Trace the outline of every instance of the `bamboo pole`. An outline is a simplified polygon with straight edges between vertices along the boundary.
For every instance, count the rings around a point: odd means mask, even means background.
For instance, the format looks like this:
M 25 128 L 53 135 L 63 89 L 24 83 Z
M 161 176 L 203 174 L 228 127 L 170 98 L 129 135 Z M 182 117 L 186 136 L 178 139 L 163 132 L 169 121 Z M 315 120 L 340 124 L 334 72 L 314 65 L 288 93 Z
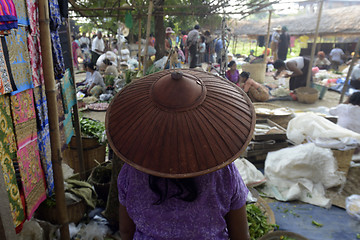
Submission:
M 78 165 L 79 163 L 80 178 L 84 181 L 86 177 L 85 170 L 84 157 L 82 140 L 81 133 L 78 109 L 77 100 L 76 103 L 73 107 L 74 124 L 76 141 L 77 146 L 78 160 L 79 160 Z M 69 44 L 69 47 L 68 51 L 70 52 L 71 58 L 71 65 L 70 70 L 74 85 L 73 86 L 76 94 L 76 84 L 74 71 L 73 60 L 74 57 L 72 53 L 71 42 L 71 37 L 70 24 L 67 18 L 66 20 L 67 26 L 67 32 Z
M 15 230 L 11 213 L 10 204 L 8 194 L 6 190 L 6 187 L 4 179 L 4 173 L 1 167 L 0 168 L 0 239 L 5 240 L 17 240 L 18 238 L 15 232 Z
M 46 93 L 49 116 L 50 139 L 51 147 L 51 153 L 53 170 L 55 191 L 56 207 L 58 219 L 59 219 L 60 227 L 61 240 L 70 240 L 67 210 L 65 199 L 63 175 L 61 164 L 62 162 L 62 156 L 60 142 L 60 137 L 57 107 L 55 82 L 53 66 L 52 51 L 50 35 L 49 18 L 49 13 L 48 0 L 39 0 L 39 13 L 40 35 L 40 42 L 42 50 L 43 66 Z
M 341 95 L 339 102 L 340 105 L 343 101 L 344 96 L 347 88 L 349 84 L 349 80 L 354 66 L 356 61 L 358 60 L 358 54 L 360 47 L 360 38 L 356 45 L 355 49 L 355 53 L 352 59 L 347 75 L 344 85 L 342 90 Z
M 139 19 L 138 26 L 139 24 L 138 31 L 138 56 L 139 68 L 138 68 L 140 72 L 141 68 L 141 17 L 139 17 Z
M 267 56 L 267 53 L 269 51 L 267 51 L 270 39 L 270 30 L 271 22 L 272 10 L 269 11 L 268 24 L 267 35 L 265 48 L 264 59 L 264 63 L 266 64 L 268 54 Z
M 148 52 L 149 41 L 150 35 L 151 21 L 152 13 L 154 5 L 152 0 L 150 0 L 148 10 L 147 24 L 146 33 L 146 37 L 145 52 L 144 56 L 143 71 L 143 75 L 147 74 L 146 73 L 147 67 L 147 62 L 148 56 L 147 58 Z
M 321 17 L 323 5 L 323 0 L 321 0 L 319 8 L 318 16 L 317 21 L 316 29 L 314 37 L 314 40 L 311 51 L 311 57 L 306 80 L 306 86 L 309 87 L 310 87 L 311 81 L 312 70 L 314 59 L 315 52 L 316 48 L 318 34 Z

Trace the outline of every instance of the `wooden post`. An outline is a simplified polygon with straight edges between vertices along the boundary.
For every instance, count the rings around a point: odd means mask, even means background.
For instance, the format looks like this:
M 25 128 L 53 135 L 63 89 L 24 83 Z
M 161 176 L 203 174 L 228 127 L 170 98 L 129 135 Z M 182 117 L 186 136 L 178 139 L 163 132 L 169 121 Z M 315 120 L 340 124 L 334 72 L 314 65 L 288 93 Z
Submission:
M 78 157 L 79 163 L 78 161 L 80 173 L 80 177 L 82 180 L 86 180 L 85 177 L 86 179 L 84 160 L 83 148 L 82 141 L 80 124 L 79 119 L 78 109 L 77 100 L 76 103 L 73 107 L 74 124 L 76 141 L 77 147 Z M 70 69 L 71 75 L 73 79 L 74 84 L 73 86 L 76 94 L 76 84 L 74 71 L 73 64 L 73 57 L 74 57 L 72 53 L 71 44 L 70 24 L 67 18 L 66 22 L 68 26 L 67 28 L 67 32 L 69 44 L 69 51 L 71 55 L 71 67 Z
M 319 8 L 318 16 L 317 21 L 316 29 L 314 37 L 314 40 L 311 51 L 311 58 L 308 70 L 306 85 L 308 87 L 310 87 L 310 82 L 312 73 L 312 69 L 314 60 L 314 58 L 316 47 L 317 40 L 319 28 L 321 17 L 323 5 L 323 0 L 321 0 Z
M 17 235 L 16 235 L 10 208 L 10 206 L 8 194 L 6 190 L 6 187 L 4 179 L 4 174 L 2 169 L 0 166 L 0 239 L 5 240 L 14 240 L 18 239 Z
M 67 210 L 65 199 L 63 174 L 61 165 L 62 161 L 62 154 L 61 150 L 59 126 L 58 117 L 57 106 L 55 82 L 53 61 L 52 56 L 52 48 L 50 36 L 49 13 L 48 0 L 39 0 L 39 13 L 40 35 L 40 42 L 42 50 L 43 66 L 45 85 L 45 90 L 47 99 L 50 134 L 51 152 L 53 171 L 55 191 L 55 195 L 57 215 L 61 226 L 60 227 L 61 240 L 70 240 Z
M 153 8 L 153 1 L 151 0 L 149 1 L 148 14 L 147 19 L 146 36 L 145 52 L 144 56 L 143 73 L 144 76 L 146 74 L 147 66 L 147 62 L 148 56 L 147 58 L 148 52 L 149 40 L 150 36 L 151 20 Z
M 270 39 L 270 30 L 271 22 L 272 10 L 269 11 L 268 23 L 267 36 L 265 46 L 264 61 L 265 65 L 266 63 L 268 54 L 266 53 L 269 51 L 267 51 Z
M 138 56 L 139 68 L 138 68 L 140 72 L 141 68 L 141 18 L 139 15 L 139 20 L 138 25 L 139 23 L 138 32 Z
M 347 88 L 349 84 L 349 82 L 348 84 L 353 68 L 353 67 L 355 63 L 358 59 L 358 54 L 360 47 L 360 39 L 359 39 L 356 45 L 354 53 L 355 53 L 352 59 L 347 75 L 344 85 L 342 90 L 341 95 L 339 102 L 341 104 L 343 101 L 344 96 Z

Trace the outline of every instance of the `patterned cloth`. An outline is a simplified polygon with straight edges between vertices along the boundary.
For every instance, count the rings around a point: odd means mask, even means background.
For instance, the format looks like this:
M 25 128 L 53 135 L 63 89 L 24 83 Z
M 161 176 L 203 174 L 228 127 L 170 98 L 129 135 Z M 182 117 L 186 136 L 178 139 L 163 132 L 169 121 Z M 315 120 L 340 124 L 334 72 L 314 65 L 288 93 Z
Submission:
M 27 13 L 27 8 L 25 0 L 13 0 L 15 5 L 18 20 L 18 24 L 21 25 L 25 26 L 29 26 L 29 19 Z
M 18 22 L 16 10 L 14 2 L 11 0 L 0 0 L 0 30 L 7 30 L 18 27 Z
M 11 104 L 13 120 L 18 148 L 17 151 L 17 158 L 20 168 L 21 180 L 25 198 L 27 213 L 27 219 L 30 219 L 35 211 L 42 201 L 46 199 L 46 194 L 44 173 L 41 167 L 40 158 L 37 140 L 36 116 L 34 103 L 33 90 L 30 89 L 11 96 Z
M 9 60 L 9 56 L 6 44 L 5 39 L 4 37 L 1 37 L 0 48 L 0 95 L 12 92 L 12 91 L 16 90 L 16 88 L 12 74 Z
M 57 102 L 58 118 L 59 122 L 60 140 L 61 150 L 63 151 L 65 150 L 67 146 L 66 141 L 65 129 L 64 127 L 65 115 L 64 111 L 63 102 L 60 83 L 58 83 L 56 88 L 57 90 L 57 97 L 56 95 Z
M 45 174 L 47 186 L 47 192 L 48 196 L 52 196 L 54 189 L 54 185 L 53 172 L 51 158 L 51 151 L 50 136 L 48 116 L 47 102 L 45 93 L 43 85 L 38 87 L 34 88 L 34 95 L 36 108 L 37 120 L 37 127 L 38 145 L 40 154 L 40 158 Z
M 40 43 L 40 39 L 39 35 L 29 35 L 28 38 L 28 48 L 30 56 L 30 61 L 32 73 L 32 78 L 34 86 L 35 87 L 44 84 L 44 80 L 42 62 L 42 56 Z
M 16 158 L 16 152 L 17 148 L 16 143 L 12 122 L 10 104 L 10 100 L 8 96 L 0 96 L 0 155 L 1 153 L 0 162 L 0 166 L 2 169 L 5 182 L 6 188 L 8 194 L 13 222 L 15 227 L 19 226 L 25 219 L 25 215 L 23 207 L 21 202 L 20 195 L 16 179 L 16 176 L 12 160 Z
M 64 109 L 65 113 L 67 113 L 71 112 L 71 109 L 77 102 L 75 91 L 74 83 L 71 74 L 70 69 L 67 69 L 61 82 L 62 91 L 62 95 L 64 100 L 63 105 L 64 103 Z
M 65 136 L 66 142 L 66 146 L 71 140 L 72 136 L 74 136 L 74 130 L 72 120 L 72 115 L 70 111 L 68 114 L 65 114 L 65 119 L 63 123 L 64 125 Z
M 33 36 L 37 35 L 40 33 L 39 28 L 39 15 L 38 4 L 38 0 L 26 0 L 27 7 L 27 11 L 29 18 L 30 30 L 30 34 Z
M 27 44 L 27 33 L 24 27 L 19 27 L 19 30 L 11 30 L 11 35 L 6 36 L 5 38 L 10 58 L 11 71 L 14 79 L 17 90 L 12 92 L 11 95 L 14 95 L 20 92 L 28 89 L 33 88 L 33 84 L 31 75 L 31 71 L 29 63 L 30 61 L 28 49 Z

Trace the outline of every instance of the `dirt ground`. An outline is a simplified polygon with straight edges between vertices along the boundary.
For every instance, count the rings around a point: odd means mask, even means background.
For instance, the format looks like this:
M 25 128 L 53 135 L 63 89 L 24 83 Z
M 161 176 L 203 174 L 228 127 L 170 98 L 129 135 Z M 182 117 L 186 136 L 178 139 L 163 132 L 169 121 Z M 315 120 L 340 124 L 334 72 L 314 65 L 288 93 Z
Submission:
M 294 111 L 298 110 L 303 111 L 310 108 L 324 107 L 328 107 L 329 108 L 337 106 L 339 103 L 340 98 L 341 94 L 333 91 L 327 91 L 323 97 L 323 99 L 319 100 L 312 104 L 307 104 L 301 103 L 297 101 L 273 101 L 269 102 L 269 103 L 278 105 L 284 107 L 288 107 L 294 109 Z M 105 122 L 105 118 L 106 112 L 99 112 L 86 110 L 81 112 L 81 116 L 92 118 L 100 121 Z M 83 81 L 85 78 L 85 73 L 76 73 L 75 76 L 75 81 L 78 82 Z M 273 83 L 277 84 L 277 81 L 273 80 L 274 79 L 270 76 L 266 76 L 265 79 L 265 84 Z M 286 83 L 288 84 L 288 79 Z

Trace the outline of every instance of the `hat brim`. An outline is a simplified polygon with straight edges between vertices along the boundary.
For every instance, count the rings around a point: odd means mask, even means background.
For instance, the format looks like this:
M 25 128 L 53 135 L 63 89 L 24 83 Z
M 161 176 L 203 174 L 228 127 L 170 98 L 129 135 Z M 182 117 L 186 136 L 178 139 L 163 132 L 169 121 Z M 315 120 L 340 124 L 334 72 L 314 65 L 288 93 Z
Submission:
M 115 96 L 106 113 L 106 130 L 109 144 L 117 156 L 128 164 L 141 171 L 156 176 L 168 178 L 188 178 L 203 175 L 223 168 L 238 158 L 245 150 L 251 140 L 255 125 L 256 115 L 252 104 L 246 93 L 230 81 L 203 71 L 182 69 L 183 74 L 187 76 L 185 87 L 194 86 L 202 91 L 202 98 L 194 98 L 197 103 L 195 107 L 177 108 L 168 108 L 158 103 L 153 93 L 157 86 L 165 83 L 173 70 L 167 70 L 149 75 L 130 83 Z M 167 91 L 159 97 L 163 99 L 165 95 L 171 95 L 169 87 Z M 176 92 L 179 86 L 179 80 L 174 83 Z

